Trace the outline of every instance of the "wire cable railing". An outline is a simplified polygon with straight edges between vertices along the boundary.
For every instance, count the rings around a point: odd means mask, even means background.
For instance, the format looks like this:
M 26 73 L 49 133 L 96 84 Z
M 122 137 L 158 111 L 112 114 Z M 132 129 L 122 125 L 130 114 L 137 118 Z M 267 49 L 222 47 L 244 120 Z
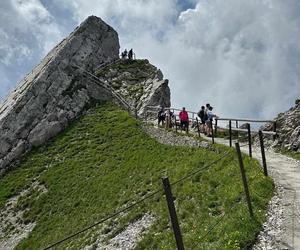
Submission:
M 156 190 L 151 192 L 150 194 L 146 195 L 138 200 L 133 202 L 133 203 L 109 215 L 103 219 L 88 226 L 64 238 L 50 245 L 43 249 L 50 249 L 81 234 L 93 228 L 98 225 L 103 223 L 123 213 L 130 210 L 144 202 L 149 199 L 162 192 L 163 192 L 163 188 L 160 188 Z M 182 182 L 198 173 L 207 169 L 216 164 L 225 158 L 231 153 L 229 151 L 227 152 L 217 159 L 204 166 L 203 167 L 196 170 L 190 172 L 181 178 L 171 183 L 172 187 Z

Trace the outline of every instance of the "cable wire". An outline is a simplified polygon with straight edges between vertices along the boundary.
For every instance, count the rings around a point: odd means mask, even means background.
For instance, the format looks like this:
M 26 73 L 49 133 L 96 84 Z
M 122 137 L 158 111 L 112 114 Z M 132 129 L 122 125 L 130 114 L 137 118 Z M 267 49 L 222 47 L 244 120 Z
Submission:
M 217 222 L 212 225 L 209 229 L 200 239 L 200 241 L 201 241 L 207 237 L 223 220 L 228 214 L 229 216 L 229 212 L 231 212 L 236 206 L 240 204 L 239 202 L 235 202 L 237 203 L 233 203 L 230 207 L 228 212 L 223 214 L 219 220 L 217 220 Z M 240 199 L 243 195 L 243 193 L 242 193 L 238 195 L 235 200 L 236 200 Z
M 181 182 L 185 180 L 202 171 L 208 168 L 217 163 L 229 155 L 230 153 L 228 150 L 224 155 L 220 157 L 216 160 L 205 166 L 199 169 L 188 174 L 176 181 L 170 184 L 173 186 L 176 185 Z
M 111 219 L 124 212 L 128 210 L 130 210 L 141 203 L 150 198 L 151 198 L 162 191 L 162 189 L 159 189 L 152 193 L 139 200 L 132 204 L 116 212 L 97 222 L 75 233 L 66 237 L 63 239 L 56 242 L 45 248 L 43 249 L 45 250 L 50 249 L 82 233 L 96 226 L 105 222 L 110 219 Z

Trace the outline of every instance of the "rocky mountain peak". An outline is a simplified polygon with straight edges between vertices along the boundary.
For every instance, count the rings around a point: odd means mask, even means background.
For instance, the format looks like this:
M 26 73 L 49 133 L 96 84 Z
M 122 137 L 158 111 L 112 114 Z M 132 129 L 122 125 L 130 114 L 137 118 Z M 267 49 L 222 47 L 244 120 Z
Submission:
M 119 58 L 119 41 L 117 32 L 98 17 L 90 16 L 66 38 L 55 47 L 48 54 L 24 79 L 20 81 L 15 90 L 0 105 L 0 174 L 8 169 L 33 147 L 40 146 L 66 128 L 70 122 L 80 116 L 84 110 L 95 104 L 110 101 L 132 111 L 138 108 L 138 112 L 142 112 L 142 108 L 146 105 L 164 105 L 170 103 L 170 92 L 167 80 L 163 80 L 161 72 L 154 67 L 151 73 L 141 66 L 139 60 L 121 62 Z M 112 67 L 119 77 L 106 75 L 99 77 L 95 76 L 95 71 L 100 71 L 104 64 L 106 68 Z M 135 91 L 129 91 L 124 95 L 124 91 L 143 88 L 143 100 L 135 103 L 137 96 Z M 121 69 L 113 65 L 134 66 L 135 70 L 128 72 L 127 77 Z M 114 87 L 118 80 L 134 87 L 123 88 L 123 92 L 118 89 Z M 141 77 L 136 83 L 131 81 L 136 77 Z M 142 70 L 137 70 L 140 66 Z M 142 79 L 143 71 L 145 71 Z

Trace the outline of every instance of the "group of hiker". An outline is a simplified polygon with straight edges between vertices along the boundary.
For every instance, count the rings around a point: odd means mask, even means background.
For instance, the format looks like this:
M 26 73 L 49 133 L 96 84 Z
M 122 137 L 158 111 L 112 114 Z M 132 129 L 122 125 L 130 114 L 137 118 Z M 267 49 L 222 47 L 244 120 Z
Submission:
M 200 122 L 200 127 L 199 125 L 200 132 L 210 137 L 212 136 L 212 123 L 214 118 L 218 118 L 218 116 L 217 115 L 213 113 L 213 107 L 208 103 L 207 102 L 206 106 L 201 106 L 201 108 L 197 114 L 199 118 Z M 166 126 L 166 128 L 171 128 L 175 125 L 176 121 L 176 119 L 174 113 L 169 109 L 164 109 L 162 106 L 158 112 L 158 126 L 161 124 Z M 188 132 L 190 120 L 188 114 L 184 106 L 181 111 L 179 113 L 179 125 L 181 129 L 186 131 Z
M 200 132 L 202 132 L 211 138 L 213 130 L 212 129 L 212 123 L 214 118 L 218 118 L 218 116 L 217 115 L 213 113 L 213 107 L 208 103 L 207 102 L 206 106 L 201 106 L 201 108 L 199 112 L 197 114 L 200 119 Z
M 127 49 L 125 49 L 124 52 L 121 53 L 121 59 L 122 59 L 126 60 L 124 59 L 133 60 L 134 58 L 135 53 L 134 55 L 133 50 L 134 49 L 130 49 L 127 53 Z

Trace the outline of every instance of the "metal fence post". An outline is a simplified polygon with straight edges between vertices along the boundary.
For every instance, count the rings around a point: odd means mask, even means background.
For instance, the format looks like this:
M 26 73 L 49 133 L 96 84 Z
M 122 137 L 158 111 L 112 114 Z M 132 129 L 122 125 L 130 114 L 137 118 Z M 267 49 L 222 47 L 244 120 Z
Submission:
M 250 216 L 252 217 L 254 216 L 249 192 L 247 180 L 244 167 L 242 156 L 240 149 L 240 146 L 238 142 L 236 142 L 235 145 L 238 157 L 241 174 L 242 179 L 244 187 L 244 191 L 246 196 L 246 199 L 249 211 Z
M 249 151 L 249 155 L 252 159 L 252 145 L 251 130 L 250 123 L 247 123 L 247 127 L 248 139 Z
M 263 134 L 261 130 L 259 130 L 259 137 L 261 150 L 262 160 L 264 172 L 265 177 L 266 176 L 268 176 L 268 172 L 267 167 L 265 154 L 264 143 Z
M 177 122 L 176 115 L 175 116 L 175 128 L 176 134 L 178 131 L 177 126 Z
M 177 247 L 178 250 L 184 250 L 184 247 L 181 233 L 179 225 L 175 207 L 174 204 L 174 198 L 172 194 L 171 188 L 168 177 L 164 177 L 166 178 L 162 178 L 163 185 L 166 197 L 167 205 L 168 205 L 169 213 L 171 221 L 172 226 L 174 233 L 175 238 Z
M 229 120 L 229 146 L 232 147 L 232 122 L 233 121 Z
M 218 119 L 215 119 L 215 136 L 217 133 L 217 131 Z

